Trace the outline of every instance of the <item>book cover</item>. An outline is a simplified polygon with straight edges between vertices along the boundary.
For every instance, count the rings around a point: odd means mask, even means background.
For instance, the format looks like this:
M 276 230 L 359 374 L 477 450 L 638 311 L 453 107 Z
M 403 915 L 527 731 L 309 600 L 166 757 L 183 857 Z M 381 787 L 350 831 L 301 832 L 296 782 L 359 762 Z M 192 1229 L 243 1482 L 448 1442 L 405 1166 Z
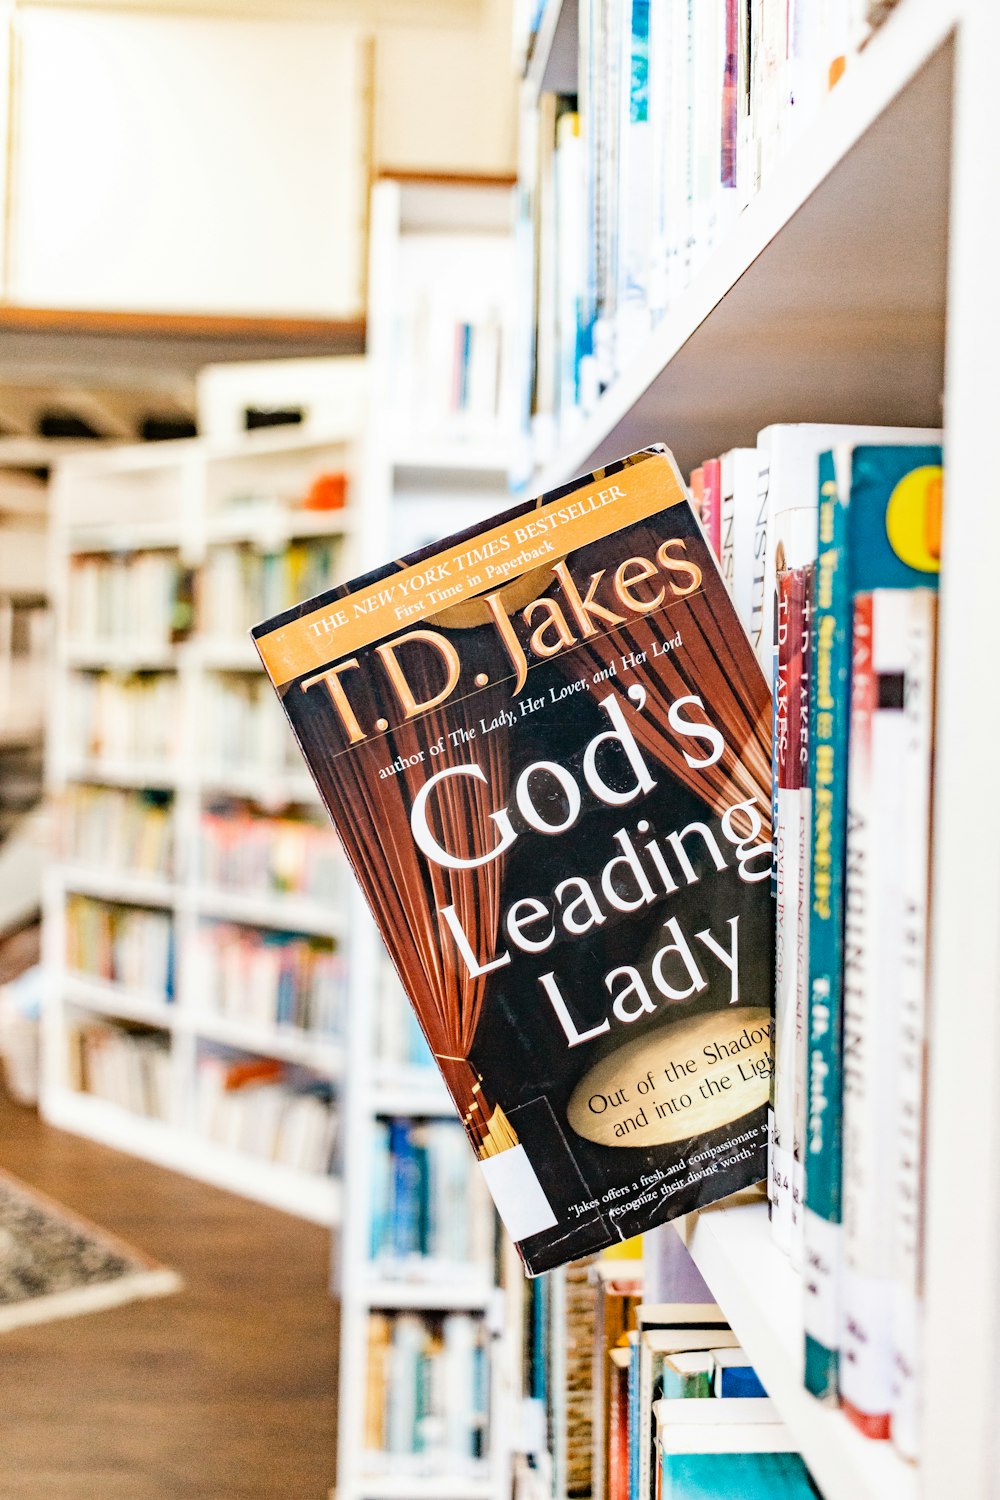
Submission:
M 653 448 L 329 592 L 254 629 L 256 643 L 467 1130 L 502 1218 L 532 1274 L 575 1259 L 729 1194 L 763 1176 L 770 1051 L 771 938 L 769 693 L 667 449 Z

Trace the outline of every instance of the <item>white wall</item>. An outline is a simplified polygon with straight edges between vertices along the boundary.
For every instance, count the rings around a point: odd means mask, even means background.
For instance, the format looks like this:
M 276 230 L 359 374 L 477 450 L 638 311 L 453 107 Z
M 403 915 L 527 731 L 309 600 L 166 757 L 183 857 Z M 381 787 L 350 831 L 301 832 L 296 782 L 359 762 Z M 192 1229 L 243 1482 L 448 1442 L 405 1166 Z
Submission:
M 23 5 L 16 18 L 18 67 L 9 297 L 26 305 L 154 311 L 350 315 L 360 307 L 364 200 L 367 182 L 359 39 L 352 28 L 300 20 L 233 19 Z

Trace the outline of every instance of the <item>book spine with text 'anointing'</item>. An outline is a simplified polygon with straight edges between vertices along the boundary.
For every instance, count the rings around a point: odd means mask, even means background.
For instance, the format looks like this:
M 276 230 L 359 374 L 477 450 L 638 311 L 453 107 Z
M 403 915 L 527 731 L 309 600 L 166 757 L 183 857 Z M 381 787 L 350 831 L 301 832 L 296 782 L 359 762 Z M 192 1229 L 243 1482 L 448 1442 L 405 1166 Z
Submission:
M 702 495 L 701 518 L 709 543 L 715 556 L 721 560 L 721 459 L 709 459 L 702 464 Z
M 899 983 L 903 940 L 901 831 L 905 814 L 901 773 L 907 743 L 902 694 L 907 647 L 908 590 L 884 589 L 855 596 L 852 703 L 848 798 L 846 943 L 844 1002 L 844 1288 L 841 1393 L 849 1418 L 869 1437 L 888 1438 L 891 1400 L 892 1233 Z

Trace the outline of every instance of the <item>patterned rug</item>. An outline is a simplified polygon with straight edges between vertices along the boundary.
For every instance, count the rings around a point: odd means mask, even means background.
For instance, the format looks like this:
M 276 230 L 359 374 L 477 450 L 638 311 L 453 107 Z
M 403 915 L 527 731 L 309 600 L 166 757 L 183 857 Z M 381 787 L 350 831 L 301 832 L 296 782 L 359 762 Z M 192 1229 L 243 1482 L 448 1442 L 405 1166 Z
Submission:
M 0 1332 L 23 1326 L 118 1306 L 136 1299 L 163 1296 L 180 1289 L 182 1282 L 176 1274 L 8 1174 L 0 1170 Z

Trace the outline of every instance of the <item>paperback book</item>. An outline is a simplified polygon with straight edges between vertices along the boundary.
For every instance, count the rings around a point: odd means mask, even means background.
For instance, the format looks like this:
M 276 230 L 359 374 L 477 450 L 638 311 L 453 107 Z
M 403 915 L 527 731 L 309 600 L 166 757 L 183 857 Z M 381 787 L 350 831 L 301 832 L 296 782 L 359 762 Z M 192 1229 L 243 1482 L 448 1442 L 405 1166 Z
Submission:
M 254 629 L 256 644 L 470 1138 L 499 1211 L 531 1275 L 579 1258 L 757 1182 L 766 1172 L 766 1110 L 771 1069 L 770 693 L 668 450 L 653 447 L 288 610 Z

